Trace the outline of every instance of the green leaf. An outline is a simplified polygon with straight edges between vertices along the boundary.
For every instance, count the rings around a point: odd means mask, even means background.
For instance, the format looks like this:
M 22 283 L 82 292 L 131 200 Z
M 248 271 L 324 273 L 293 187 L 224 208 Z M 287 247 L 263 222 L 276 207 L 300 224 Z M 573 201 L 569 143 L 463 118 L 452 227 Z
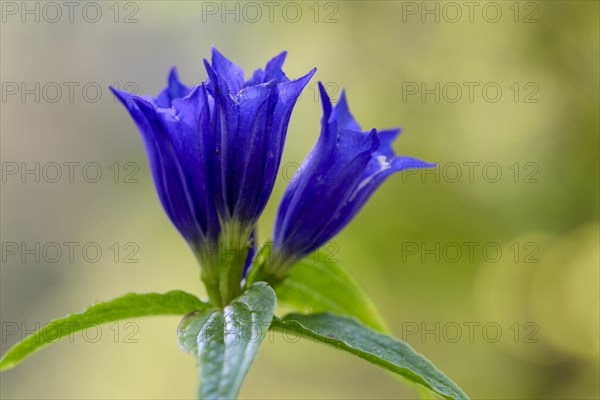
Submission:
M 143 294 L 130 293 L 110 301 L 93 304 L 81 312 L 70 314 L 63 318 L 52 320 L 40 330 L 18 343 L 5 353 L 0 362 L 0 371 L 10 369 L 34 352 L 45 346 L 73 333 L 95 325 L 129 318 L 154 315 L 179 315 L 210 307 L 193 295 L 180 291 L 171 291 L 164 294 L 153 293 Z
M 328 313 L 310 315 L 296 314 L 287 315 L 283 320 L 274 317 L 272 328 L 288 333 L 293 332 L 348 352 L 400 375 L 412 382 L 430 390 L 446 399 L 468 399 L 467 395 L 452 381 L 423 356 L 418 353 L 410 346 L 402 341 L 375 331 L 363 325 L 357 320 Z
M 203 310 L 199 310 L 186 315 L 181 321 L 178 327 L 177 333 L 178 335 L 178 344 L 180 348 L 195 357 L 197 357 L 198 351 L 198 335 L 209 318 L 215 313 L 220 312 L 214 308 L 208 308 Z
M 221 311 L 214 309 L 205 310 L 188 315 L 182 321 L 178 330 L 180 347 L 197 357 L 200 371 L 200 379 L 199 398 L 206 399 L 236 398 L 244 378 L 257 353 L 260 344 L 266 335 L 272 320 L 276 302 L 275 292 L 263 281 L 254 284 Z
M 309 256 L 292 267 L 287 277 L 275 288 L 279 303 L 288 305 L 304 313 L 332 312 L 338 315 L 354 317 L 366 325 L 381 332 L 388 332 L 389 330 L 380 314 L 362 286 L 348 271 L 340 262 L 331 263 L 315 261 L 313 256 Z

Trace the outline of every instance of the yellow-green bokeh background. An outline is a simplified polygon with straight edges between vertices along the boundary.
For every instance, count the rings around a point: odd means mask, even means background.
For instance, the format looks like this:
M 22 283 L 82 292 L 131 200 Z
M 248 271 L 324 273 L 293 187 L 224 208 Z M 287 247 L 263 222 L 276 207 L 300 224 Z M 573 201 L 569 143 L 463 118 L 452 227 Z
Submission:
M 340 1 L 334 23 L 323 23 L 326 3 L 319 3 L 319 23 L 314 23 L 314 2 L 299 2 L 304 16 L 296 23 L 287 23 L 277 11 L 272 24 L 266 16 L 254 23 L 209 16 L 204 23 L 201 1 L 138 1 L 137 24 L 113 23 L 109 2 L 101 2 L 105 16 L 98 22 L 21 23 L 12 16 L 1 26 L 1 81 L 6 82 L 98 82 L 104 88 L 115 82 L 137 82 L 142 93 L 157 93 L 163 86 L 168 68 L 175 64 L 188 85 L 206 78 L 201 59 L 209 56 L 211 43 L 250 72 L 283 49 L 289 50 L 286 72 L 294 78 L 316 65 L 318 71 L 292 116 L 283 163 L 300 162 L 315 141 L 319 129 L 320 107 L 313 97 L 316 79 L 347 88 L 352 110 L 364 128 L 403 125 L 404 133 L 395 145 L 398 152 L 441 163 L 499 163 L 503 176 L 496 184 L 484 180 L 478 168 L 472 183 L 465 176 L 456 183 L 417 176 L 393 176 L 374 196 L 354 221 L 334 239 L 339 248 L 338 255 L 363 283 L 398 337 L 410 323 L 433 330 L 439 322 L 441 337 L 413 335 L 405 338 L 477 399 L 598 399 L 599 238 L 598 211 L 599 5 L 594 1 L 543 1 L 517 4 L 523 14 L 538 7 L 537 23 L 514 23 L 510 2 L 498 2 L 505 16 L 497 23 L 487 22 L 477 10 L 472 24 L 465 14 L 458 23 L 420 21 L 420 15 L 404 18 L 402 1 Z M 28 329 L 94 302 L 132 291 L 143 292 L 181 289 L 203 295 L 195 260 L 162 211 L 152 185 L 141 140 L 127 113 L 105 89 L 100 102 L 88 103 L 76 92 L 75 101 L 36 102 L 12 97 L 1 104 L 2 162 L 99 162 L 109 175 L 108 165 L 133 161 L 140 165 L 137 184 L 112 183 L 108 177 L 98 182 L 21 183 L 13 178 L 2 184 L 2 242 L 97 242 L 105 249 L 112 243 L 137 242 L 139 264 L 115 263 L 107 252 L 98 263 L 31 263 L 11 257 L 1 267 L 1 323 L 25 323 Z M 7 399 L 193 398 L 197 381 L 194 360 L 176 347 L 176 317 L 138 319 L 137 343 L 123 343 L 124 325 L 116 344 L 113 331 L 104 326 L 101 339 L 94 344 L 78 336 L 45 349 L 16 368 L 0 375 L 0 395 Z M 370 364 L 310 342 L 287 343 L 278 338 L 262 347 L 242 389 L 241 398 L 415 398 L 412 389 Z M 498 82 L 504 94 L 498 103 L 485 102 L 478 91 L 472 104 L 464 98 L 455 103 L 402 96 L 402 83 Z M 457 262 L 403 254 L 402 249 L 409 241 L 427 245 L 472 242 L 501 244 L 504 254 L 497 263 L 485 262 L 479 252 L 472 263 L 465 255 Z M 260 239 L 268 238 L 279 198 L 287 184 L 281 175 L 260 224 Z M 537 84 L 537 103 L 514 102 L 508 88 L 513 82 Z M 502 337 L 493 344 L 476 328 L 473 341 L 468 340 L 467 323 L 494 323 L 502 328 Z M 537 183 L 514 182 L 512 164 L 535 163 Z M 524 263 L 522 252 L 516 263 L 509 247 L 512 243 L 537 245 L 537 263 Z M 454 343 L 441 330 L 460 324 L 463 337 Z M 534 323 L 536 343 L 524 342 L 525 323 Z M 15 342 L 15 335 L 2 339 L 2 353 Z M 519 322 L 521 336 L 516 344 L 510 327 Z

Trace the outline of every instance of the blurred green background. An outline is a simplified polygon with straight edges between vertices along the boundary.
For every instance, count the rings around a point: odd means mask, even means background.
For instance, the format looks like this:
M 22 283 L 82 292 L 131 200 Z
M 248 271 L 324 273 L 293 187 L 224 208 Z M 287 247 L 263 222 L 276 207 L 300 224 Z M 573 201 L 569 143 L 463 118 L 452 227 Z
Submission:
M 143 292 L 180 289 L 203 295 L 196 261 L 163 212 L 153 188 L 141 140 L 127 113 L 106 89 L 112 84 L 154 95 L 164 86 L 169 66 L 177 64 L 183 81 L 191 85 L 207 78 L 201 63 L 213 44 L 250 72 L 284 49 L 289 51 L 285 69 L 289 77 L 299 77 L 315 65 L 319 71 L 300 99 L 291 120 L 281 174 L 259 228 L 260 239 L 269 237 L 277 204 L 296 163 L 300 163 L 317 138 L 321 108 L 316 97 L 316 80 L 326 82 L 334 97 L 346 87 L 352 111 L 364 128 L 403 126 L 404 132 L 395 145 L 397 152 L 440 163 L 430 173 L 407 173 L 390 178 L 349 226 L 333 240 L 336 254 L 363 283 L 394 331 L 433 361 L 475 399 L 595 399 L 599 397 L 599 232 L 598 217 L 599 3 L 595 1 L 483 2 L 457 3 L 373 1 L 237 3 L 180 1 L 96 2 L 90 6 L 76 1 L 72 23 L 65 5 L 60 18 L 45 2 L 3 2 L 1 31 L 2 241 L 1 291 L 2 353 L 38 325 L 94 302 L 132 291 Z M 51 346 L 0 377 L 0 395 L 7 399 L 194 398 L 197 377 L 193 359 L 179 350 L 174 339 L 178 318 L 146 318 L 104 327 Z M 308 341 L 289 343 L 277 336 L 262 347 L 242 389 L 241 398 L 389 399 L 416 397 L 411 388 L 371 364 Z M 40 162 L 40 179 L 20 173 Z M 78 162 L 72 184 L 63 163 Z M 54 162 L 63 166 L 61 179 L 52 184 Z M 34 89 L 37 81 L 39 98 L 23 93 L 22 82 Z M 25 249 L 40 244 L 39 262 Z M 64 242 L 78 242 L 70 260 Z M 99 165 L 102 175 L 95 184 L 89 181 Z M 64 252 L 58 257 L 49 243 L 58 243 Z M 68 82 L 78 83 L 69 100 Z M 94 163 L 82 176 L 83 165 Z M 63 89 L 57 101 L 56 85 Z M 137 183 L 125 179 L 130 172 Z

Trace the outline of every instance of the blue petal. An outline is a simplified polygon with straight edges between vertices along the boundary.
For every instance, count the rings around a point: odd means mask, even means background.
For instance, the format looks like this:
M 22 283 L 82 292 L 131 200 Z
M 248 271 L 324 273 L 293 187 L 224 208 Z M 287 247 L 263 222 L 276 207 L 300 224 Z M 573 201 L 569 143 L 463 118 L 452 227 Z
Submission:
M 119 89 L 111 86 L 109 88 L 117 98 L 118 98 L 128 111 L 142 134 L 149 132 L 150 128 L 144 115 L 137 107 L 133 100 L 135 98 L 142 97 Z M 151 101 L 152 99 L 146 98 L 147 101 Z
M 262 189 L 259 207 L 261 212 L 269 198 L 278 173 L 288 128 L 293 108 L 302 91 L 315 73 L 317 69 L 313 69 L 302 77 L 288 82 L 278 84 L 276 90 L 278 100 L 273 111 L 271 127 L 267 132 L 267 136 L 266 141 L 268 145 L 265 151 L 266 156 L 264 177 L 261 184 Z
M 240 119 L 237 136 L 235 140 L 238 153 L 234 160 L 229 161 L 236 167 L 232 170 L 242 172 L 234 175 L 233 188 L 239 192 L 232 214 L 243 221 L 253 221 L 263 210 L 270 196 L 277 175 L 292 109 L 302 90 L 317 70 L 313 70 L 299 79 L 274 85 L 273 80 L 263 84 L 243 89 L 238 98 L 238 104 Z
M 349 110 L 345 93 L 334 109 L 323 85 L 319 83 L 323 109 L 321 133 L 316 144 L 300 167 L 284 194 L 277 214 L 274 232 L 274 241 L 281 246 L 282 254 L 296 258 L 310 253 L 326 242 L 343 228 L 352 219 L 383 181 L 394 172 L 409 168 L 419 168 L 433 165 L 411 157 L 396 157 L 392 147 L 393 140 L 399 135 L 400 129 L 363 132 Z
M 206 95 L 201 85 L 192 91 L 186 98 L 173 100 L 173 108 L 161 109 L 147 99 L 112 89 L 130 112 L 141 132 L 148 155 L 151 170 L 159 198 L 167 214 L 173 223 L 190 244 L 204 242 L 208 237 L 215 238 L 220 226 L 214 220 L 216 215 L 208 189 L 204 186 L 206 171 L 202 150 L 207 124 Z
M 257 85 L 264 82 L 265 71 L 259 68 L 254 72 L 252 76 L 249 80 L 245 82 L 244 87 L 250 86 Z
M 177 98 L 182 98 L 186 96 L 190 93 L 192 89 L 183 84 L 179 79 L 177 72 L 176 67 L 172 67 L 169 73 L 168 80 L 168 86 L 154 99 L 154 103 L 161 108 L 170 108 L 172 105 L 172 101 Z
M 233 173 L 229 176 L 227 192 L 230 208 L 233 218 L 252 224 L 264 206 L 258 204 L 261 196 L 267 153 L 270 144 L 268 135 L 275 105 L 277 100 L 273 81 L 267 83 L 246 88 L 240 92 L 237 102 L 239 121 L 237 131 L 230 134 L 228 138 L 230 150 L 228 164 Z
M 328 185 L 329 181 L 341 182 L 347 180 L 346 175 L 354 176 L 358 180 L 358 175 L 355 170 L 350 170 L 344 167 L 348 163 L 346 159 L 359 153 L 359 168 L 365 166 L 369 150 L 378 145 L 374 143 L 375 135 L 364 135 L 359 132 L 346 131 L 337 133 L 338 122 L 332 117 L 333 108 L 329 97 L 323 84 L 318 82 L 323 111 L 321 134 L 316 144 L 298 170 L 284 194 L 277 217 L 275 228 L 275 242 L 281 242 L 294 221 L 298 217 L 295 213 L 301 213 L 305 195 L 309 195 L 315 190 L 314 186 L 321 186 L 321 190 L 329 189 L 335 191 L 340 186 Z M 305 209 L 311 208 L 305 205 Z M 324 180 L 327 174 L 327 181 Z M 342 151 L 337 151 L 338 147 Z
M 196 224 L 190 197 L 185 182 L 185 178 L 168 133 L 162 125 L 154 105 L 142 99 L 135 98 L 134 102 L 146 118 L 150 131 L 144 133 L 146 145 L 152 173 L 160 200 L 168 215 L 174 224 L 186 239 L 191 242 L 197 241 L 201 236 Z
M 323 112 L 323 116 L 321 120 L 322 127 L 326 125 L 329 121 L 330 116 L 332 112 L 332 104 L 328 94 L 324 86 L 320 80 L 318 83 L 319 92 L 322 105 Z
M 243 69 L 225 57 L 214 46 L 212 49 L 212 66 L 219 78 L 225 81 L 231 94 L 235 94 L 244 86 L 244 73 Z
M 343 130 L 336 135 L 331 135 L 330 143 L 320 140 L 302 165 L 285 193 L 278 212 L 274 236 L 277 243 L 281 243 L 292 254 L 302 253 L 307 254 L 320 246 L 332 236 L 330 232 L 322 229 L 325 223 L 333 218 L 349 196 L 359 179 L 361 173 L 369 162 L 372 153 L 380 144 L 375 131 L 367 133 Z
M 203 60 L 210 79 L 192 89 L 181 83 L 174 67 L 170 72 L 167 87 L 156 96 L 137 96 L 111 88 L 131 114 L 142 135 L 147 151 L 153 177 L 161 203 L 176 227 L 196 250 L 204 250 L 199 246 L 216 244 L 227 229 L 227 242 L 244 243 L 253 229 L 267 202 L 274 185 L 292 110 L 302 90 L 314 74 L 315 70 L 298 79 L 290 81 L 282 70 L 286 52 L 281 53 L 268 62 L 264 70 L 259 69 L 244 84 L 244 71 L 213 47 L 211 63 Z M 332 132 L 333 141 L 328 141 L 326 149 L 334 149 L 340 142 L 345 149 L 347 139 L 335 142 L 336 124 L 332 123 L 326 130 Z M 253 258 L 254 244 L 247 257 L 247 269 Z M 348 178 L 357 179 L 355 174 Z
M 238 119 L 239 115 L 235 100 L 229 93 L 227 83 L 219 77 L 207 60 L 204 60 L 205 67 L 209 76 L 210 81 L 207 88 L 214 99 L 214 109 L 212 113 L 213 124 L 211 127 L 211 142 L 216 146 L 215 153 L 210 162 L 210 167 L 213 172 L 211 179 L 215 195 L 215 201 L 220 214 L 223 219 L 231 219 L 232 209 L 232 201 L 228 195 L 229 189 L 232 185 L 230 182 L 235 170 L 233 170 L 229 160 L 233 158 L 235 154 L 235 148 L 229 144 L 233 142 L 231 138 L 236 135 L 238 127 Z
M 277 82 L 288 82 L 289 80 L 285 74 L 282 69 L 283 64 L 287 55 L 287 51 L 283 51 L 283 52 L 276 56 L 271 60 L 267 64 L 265 69 L 264 82 L 274 80 Z
M 289 82 L 289 80 L 285 74 L 282 69 L 283 64 L 287 55 L 286 50 L 269 61 L 266 66 L 265 70 L 259 69 L 255 71 L 250 79 L 244 83 L 244 87 L 256 85 L 270 81 L 275 81 L 276 83 Z
M 401 132 L 401 128 L 396 128 L 392 129 L 388 129 L 379 131 L 380 141 L 380 146 L 377 152 L 384 154 L 387 158 L 391 158 L 395 156 L 395 153 L 392 146 L 394 141 L 398 136 Z
M 343 90 L 341 94 L 340 98 L 330 118 L 336 121 L 338 125 L 338 129 L 346 129 L 350 130 L 361 131 L 361 127 L 360 126 L 350 112 L 346 97 L 345 90 Z
M 277 83 L 275 79 L 281 79 L 280 69 L 285 57 L 284 52 L 268 63 L 266 72 L 256 72 L 253 78 L 257 81 L 268 76 L 272 78 L 264 83 L 246 86 L 233 97 L 228 91 L 228 84 L 214 68 L 205 59 L 205 65 L 210 79 L 209 88 L 210 92 L 215 99 L 215 123 L 213 140 L 221 150 L 215 159 L 213 170 L 215 174 L 214 189 L 218 196 L 217 203 L 222 219 L 236 219 L 252 226 L 266 205 L 275 181 L 292 109 L 301 92 L 314 73 L 314 69 L 299 79 Z
M 173 109 L 161 110 L 158 113 L 161 123 L 169 133 L 174 151 L 183 174 L 186 191 L 190 199 L 190 205 L 193 209 L 194 218 L 201 230 L 206 236 L 215 237 L 218 232 L 218 220 L 212 197 L 212 190 L 209 183 L 208 162 L 211 147 L 210 128 L 210 118 L 207 95 L 204 86 L 200 85 L 187 97 L 173 100 Z
M 214 177 L 214 187 L 218 198 L 217 203 L 222 219 L 241 218 L 250 225 L 257 216 L 254 204 L 258 195 L 249 192 L 256 192 L 260 187 L 256 181 L 261 170 L 263 149 L 266 145 L 265 141 L 267 129 L 267 125 L 270 121 L 269 115 L 272 110 L 267 101 L 272 97 L 274 82 L 247 87 L 240 91 L 235 98 L 227 92 L 227 85 L 205 59 L 205 65 L 211 81 L 211 87 L 216 103 L 215 118 L 216 122 L 213 141 L 218 145 L 220 150 L 213 163 Z

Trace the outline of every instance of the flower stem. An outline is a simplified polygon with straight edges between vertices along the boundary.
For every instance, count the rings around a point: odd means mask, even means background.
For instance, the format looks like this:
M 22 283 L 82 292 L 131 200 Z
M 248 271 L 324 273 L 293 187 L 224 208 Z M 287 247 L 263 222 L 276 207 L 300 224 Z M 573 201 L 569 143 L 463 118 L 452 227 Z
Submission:
M 223 228 L 220 237 L 219 254 L 218 263 L 219 279 L 218 286 L 220 302 L 220 306 L 224 307 L 241 294 L 241 283 L 244 267 L 248 253 L 251 244 L 249 240 L 251 229 L 234 223 L 231 223 Z
M 212 304 L 217 307 L 222 307 L 221 294 L 219 290 L 219 284 L 218 280 L 215 280 L 209 277 L 207 277 L 203 270 L 201 278 L 205 284 L 209 299 Z

